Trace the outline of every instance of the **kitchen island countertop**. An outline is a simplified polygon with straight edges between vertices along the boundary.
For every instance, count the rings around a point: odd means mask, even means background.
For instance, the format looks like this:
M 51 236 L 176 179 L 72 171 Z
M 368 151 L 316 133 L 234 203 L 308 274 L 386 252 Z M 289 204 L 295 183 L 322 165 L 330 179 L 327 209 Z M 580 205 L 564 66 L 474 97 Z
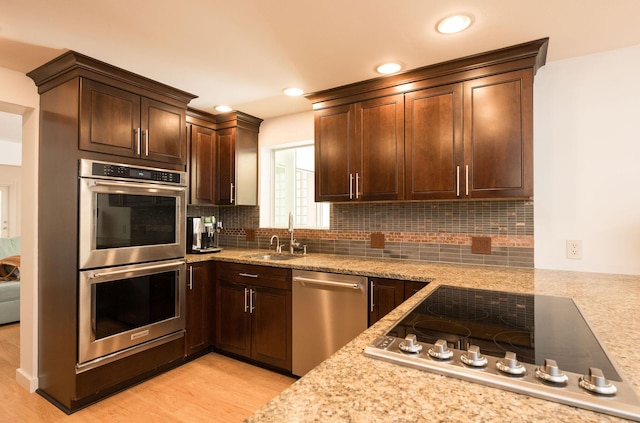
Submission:
M 566 296 L 573 298 L 598 337 L 612 356 L 627 382 L 640 394 L 640 331 L 637 326 L 640 321 L 640 276 L 619 275 L 498 267 L 476 266 L 392 260 L 379 260 L 318 254 L 278 262 L 248 258 L 257 251 L 226 249 L 219 253 L 187 256 L 187 262 L 213 260 L 430 282 L 426 287 L 361 334 L 250 417 L 247 422 L 358 422 L 479 421 L 483 422 L 522 421 L 617 421 L 622 419 L 556 403 L 377 360 L 364 356 L 363 349 L 374 339 L 383 333 L 414 305 L 440 285 L 449 285 L 535 294 Z

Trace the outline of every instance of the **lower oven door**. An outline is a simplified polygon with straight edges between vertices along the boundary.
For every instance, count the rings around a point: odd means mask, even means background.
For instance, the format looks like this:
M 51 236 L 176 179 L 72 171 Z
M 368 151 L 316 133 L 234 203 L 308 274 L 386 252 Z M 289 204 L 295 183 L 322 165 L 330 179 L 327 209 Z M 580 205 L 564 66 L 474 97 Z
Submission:
M 81 369 L 96 361 L 103 363 L 106 358 L 110 361 L 174 339 L 178 336 L 184 336 L 185 318 L 186 266 L 183 259 L 81 271 L 79 282 L 79 323 L 78 368 Z

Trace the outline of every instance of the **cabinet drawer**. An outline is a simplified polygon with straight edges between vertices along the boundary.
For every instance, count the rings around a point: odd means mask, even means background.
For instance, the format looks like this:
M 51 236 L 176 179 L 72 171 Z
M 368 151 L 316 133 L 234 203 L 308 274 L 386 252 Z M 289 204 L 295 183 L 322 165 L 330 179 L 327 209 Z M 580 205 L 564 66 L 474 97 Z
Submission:
M 218 279 L 232 282 L 248 284 L 258 286 L 287 290 L 291 290 L 291 270 L 289 269 L 255 265 L 232 263 L 226 263 L 218 262 L 216 269 Z

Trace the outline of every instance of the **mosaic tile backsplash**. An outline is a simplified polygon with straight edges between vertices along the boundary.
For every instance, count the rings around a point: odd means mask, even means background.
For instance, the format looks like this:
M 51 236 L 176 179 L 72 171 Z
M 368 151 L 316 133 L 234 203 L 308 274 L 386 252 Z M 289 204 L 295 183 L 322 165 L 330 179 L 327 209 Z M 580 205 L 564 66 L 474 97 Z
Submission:
M 507 200 L 503 201 L 476 201 L 331 204 L 330 230 L 295 229 L 295 239 L 306 246 L 309 253 L 339 254 L 371 258 L 417 260 L 440 262 L 533 268 L 533 241 L 534 225 L 532 200 Z M 188 216 L 213 214 L 225 224 L 220 237 L 220 246 L 245 248 L 270 249 L 269 241 L 272 235 L 278 235 L 284 244 L 288 245 L 289 233 L 284 229 L 259 228 L 259 206 L 209 207 L 188 206 Z M 472 254 L 472 237 L 491 237 L 491 254 Z M 380 238 L 384 245 L 380 248 Z

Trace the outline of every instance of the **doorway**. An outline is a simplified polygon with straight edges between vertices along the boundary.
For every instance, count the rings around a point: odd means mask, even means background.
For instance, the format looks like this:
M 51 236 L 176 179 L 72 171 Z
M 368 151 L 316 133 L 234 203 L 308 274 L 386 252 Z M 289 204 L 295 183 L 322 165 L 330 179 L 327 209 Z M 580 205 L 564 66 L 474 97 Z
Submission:
M 20 235 L 20 196 L 22 153 L 22 115 L 8 112 L 0 111 L 0 238 L 12 237 Z

